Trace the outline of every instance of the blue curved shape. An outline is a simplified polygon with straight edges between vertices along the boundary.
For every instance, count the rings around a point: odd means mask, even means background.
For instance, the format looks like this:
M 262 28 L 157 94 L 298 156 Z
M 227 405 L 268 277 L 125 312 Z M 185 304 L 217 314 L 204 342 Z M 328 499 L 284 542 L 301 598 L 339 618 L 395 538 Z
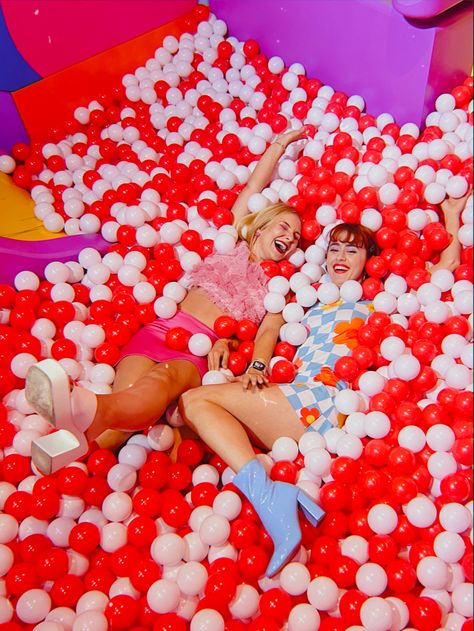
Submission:
M 3 12 L 0 5 L 0 58 L 2 61 L 0 65 L 0 90 L 11 92 L 26 86 L 43 78 L 34 70 L 30 66 L 24 59 L 18 51 L 11 37 L 4 18 Z

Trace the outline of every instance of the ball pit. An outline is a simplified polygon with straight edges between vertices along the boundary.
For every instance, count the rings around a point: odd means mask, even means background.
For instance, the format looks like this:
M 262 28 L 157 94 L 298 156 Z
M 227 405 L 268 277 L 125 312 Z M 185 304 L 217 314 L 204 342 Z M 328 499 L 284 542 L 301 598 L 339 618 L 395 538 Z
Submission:
M 439 98 L 423 129 L 409 123 L 400 128 L 388 113 L 370 116 L 360 95 L 350 97 L 306 75 L 303 66 L 260 54 L 258 43 L 226 37 L 226 24 L 198 5 L 193 13 L 196 33 L 166 38 L 151 60 L 123 77 L 122 86 L 75 110 L 68 138 L 13 149 L 13 156 L 0 156 L 0 169 L 33 195 L 36 215 L 49 230 L 76 234 L 99 233 L 111 244 L 107 255 L 85 247 L 74 261 L 48 263 L 41 278 L 28 270 L 16 275 L 14 286 L 0 286 L 0 367 L 0 446 L 4 453 L 0 466 L 0 566 L 4 589 L 0 602 L 0 622 L 10 629 L 171 629 L 214 630 L 421 629 L 471 629 L 472 621 L 472 199 L 462 214 L 460 264 L 455 271 L 425 272 L 450 241 L 438 207 L 447 195 L 461 198 L 472 184 L 472 77 Z M 30 462 L 31 441 L 49 430 L 26 402 L 23 389 L 27 368 L 44 356 L 58 359 L 71 377 L 98 394 L 111 392 L 114 362 L 134 331 L 157 316 L 172 317 L 186 292 L 183 274 L 212 251 L 226 252 L 236 244 L 230 209 L 256 161 L 277 132 L 307 124 L 309 141 L 288 148 L 271 185 L 248 203 L 253 213 L 280 199 L 297 209 L 303 220 L 301 249 L 281 264 L 262 264 L 269 278 L 266 306 L 286 319 L 271 368 L 273 382 L 291 381 L 295 376 L 294 351 L 307 335 L 299 320 L 312 304 L 366 298 L 374 301 L 374 313 L 355 333 L 346 358 L 338 362 L 335 374 L 353 385 L 336 396 L 337 411 L 348 416 L 344 428 L 331 430 L 323 437 L 307 432 L 299 444 L 282 436 L 268 455 L 272 478 L 297 483 L 326 509 L 326 516 L 318 530 L 302 519 L 302 548 L 277 577 L 264 578 L 272 544 L 248 501 L 236 494 L 230 469 L 197 440 L 183 440 L 172 453 L 175 433 L 163 423 L 132 439 L 117 454 L 101 449 L 52 476 L 40 476 Z M 367 280 L 340 288 L 324 280 L 325 235 L 336 220 L 360 223 L 376 231 L 380 254 L 369 259 Z M 256 331 L 254 323 L 223 316 L 214 325 L 218 336 L 236 335 L 240 345 L 228 360 L 233 375 L 245 372 Z M 174 328 L 168 345 L 206 356 L 211 338 Z M 217 383 L 223 376 L 208 374 L 206 383 Z

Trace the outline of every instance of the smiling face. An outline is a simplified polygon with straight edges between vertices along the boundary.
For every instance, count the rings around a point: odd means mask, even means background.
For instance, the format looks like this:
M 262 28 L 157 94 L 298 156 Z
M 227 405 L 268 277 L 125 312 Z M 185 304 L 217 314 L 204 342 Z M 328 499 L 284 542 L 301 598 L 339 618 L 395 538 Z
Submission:
M 255 261 L 272 260 L 277 262 L 290 257 L 292 253 L 296 250 L 301 234 L 301 222 L 297 214 L 288 210 L 279 214 L 268 222 L 265 226 L 256 231 L 250 250 Z
M 367 251 L 363 246 L 359 246 L 349 240 L 350 235 L 342 233 L 337 240 L 330 241 L 327 252 L 326 261 L 327 271 L 333 283 L 340 287 L 346 280 L 361 280 L 363 275 L 365 265 L 367 258 Z

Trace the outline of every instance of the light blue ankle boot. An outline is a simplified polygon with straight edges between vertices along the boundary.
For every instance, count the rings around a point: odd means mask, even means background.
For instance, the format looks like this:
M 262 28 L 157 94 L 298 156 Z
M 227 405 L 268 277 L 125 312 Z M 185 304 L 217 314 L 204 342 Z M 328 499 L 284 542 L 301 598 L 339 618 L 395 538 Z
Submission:
M 309 522 L 316 526 L 324 516 L 324 511 L 317 505 L 300 489 L 292 484 L 281 482 L 275 482 L 269 479 L 263 466 L 257 459 L 253 459 L 241 468 L 233 480 L 234 485 L 243 493 L 252 504 L 274 544 L 274 552 L 267 568 L 266 575 L 270 577 L 276 574 L 293 556 L 301 542 L 301 531 L 299 526 L 297 510 L 299 504 Z

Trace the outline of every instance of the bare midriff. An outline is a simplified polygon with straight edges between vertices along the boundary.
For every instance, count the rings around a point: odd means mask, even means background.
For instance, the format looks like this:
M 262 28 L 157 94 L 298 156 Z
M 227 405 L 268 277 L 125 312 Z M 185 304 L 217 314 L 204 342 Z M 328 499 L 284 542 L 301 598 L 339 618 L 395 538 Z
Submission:
M 179 305 L 180 310 L 191 315 L 212 329 L 217 318 L 225 313 L 210 300 L 204 292 L 198 288 L 191 288 L 188 292 L 185 298 Z

